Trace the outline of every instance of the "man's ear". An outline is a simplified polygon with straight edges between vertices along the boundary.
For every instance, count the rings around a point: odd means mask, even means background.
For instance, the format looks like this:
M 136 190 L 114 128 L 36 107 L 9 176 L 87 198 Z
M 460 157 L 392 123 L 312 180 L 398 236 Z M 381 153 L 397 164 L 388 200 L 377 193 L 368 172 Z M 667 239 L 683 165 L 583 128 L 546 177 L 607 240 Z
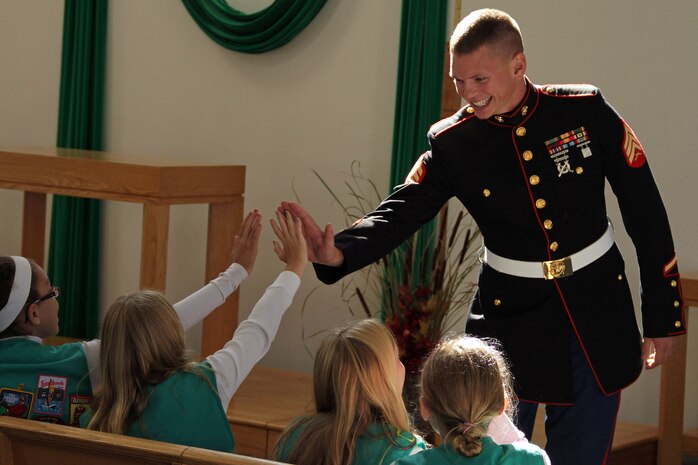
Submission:
M 422 417 L 425 421 L 429 421 L 431 413 L 423 397 L 420 396 L 419 402 L 420 404 L 420 412 Z
M 517 52 L 512 59 L 512 63 L 513 67 L 514 75 L 518 77 L 522 77 L 525 75 L 527 63 L 525 54 L 522 52 Z

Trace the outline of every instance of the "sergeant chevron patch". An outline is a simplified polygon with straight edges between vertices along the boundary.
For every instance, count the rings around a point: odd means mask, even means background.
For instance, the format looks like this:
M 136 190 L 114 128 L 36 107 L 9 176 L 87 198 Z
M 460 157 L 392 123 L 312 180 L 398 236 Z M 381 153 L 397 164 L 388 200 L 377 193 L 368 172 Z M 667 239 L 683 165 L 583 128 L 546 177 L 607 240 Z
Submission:
M 625 121 L 621 120 L 624 127 L 623 151 L 628 165 L 632 168 L 638 168 L 644 165 L 645 161 L 645 154 L 644 149 L 631 128 Z
M 411 183 L 419 184 L 426 174 L 426 167 L 423 160 L 426 154 L 427 153 L 423 153 L 416 162 L 406 178 L 405 181 L 406 184 Z
M 677 264 L 677 259 L 675 254 L 670 261 L 664 265 L 663 272 L 664 272 L 664 276 L 667 276 L 673 271 Z

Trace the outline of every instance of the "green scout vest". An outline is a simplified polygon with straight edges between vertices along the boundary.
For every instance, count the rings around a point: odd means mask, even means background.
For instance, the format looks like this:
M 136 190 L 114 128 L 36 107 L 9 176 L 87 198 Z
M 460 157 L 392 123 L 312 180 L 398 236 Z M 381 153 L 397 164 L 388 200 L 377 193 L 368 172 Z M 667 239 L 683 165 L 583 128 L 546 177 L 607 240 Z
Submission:
M 535 445 L 523 442 L 512 444 L 498 445 L 489 437 L 483 437 L 483 449 L 479 455 L 471 457 L 466 457 L 453 450 L 449 445 L 442 445 L 399 460 L 395 465 L 416 465 L 439 464 L 464 465 L 544 465 L 544 460 L 541 449 Z
M 427 445 L 420 437 L 408 432 L 400 431 L 390 425 L 375 422 L 369 425 L 364 433 L 358 438 L 353 457 L 352 465 L 374 464 L 387 465 L 402 457 L 408 456 L 414 450 L 421 450 L 426 449 Z M 288 438 L 277 460 L 284 461 L 289 457 L 297 442 L 304 425 L 300 424 Z
M 47 346 L 34 339 L 19 337 L 0 340 L 0 415 L 6 415 L 68 425 L 79 426 L 79 417 L 86 411 L 92 395 L 92 388 L 88 373 L 87 361 L 81 343 L 71 343 L 58 346 Z
M 227 452 L 233 452 L 234 442 L 230 425 L 217 393 L 215 374 L 207 363 L 198 363 L 194 366 L 204 375 L 206 379 L 198 374 L 185 371 L 175 373 L 162 382 L 150 388 L 148 400 L 142 416 L 127 429 L 126 435 L 160 441 Z M 89 411 L 80 422 L 86 426 L 91 416 Z

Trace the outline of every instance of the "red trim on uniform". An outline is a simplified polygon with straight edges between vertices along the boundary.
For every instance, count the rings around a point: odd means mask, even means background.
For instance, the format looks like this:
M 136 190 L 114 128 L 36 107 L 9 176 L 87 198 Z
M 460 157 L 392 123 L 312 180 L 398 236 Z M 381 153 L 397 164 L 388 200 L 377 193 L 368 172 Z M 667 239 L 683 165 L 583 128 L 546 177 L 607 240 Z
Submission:
M 553 279 L 553 281 L 560 297 L 573 329 L 576 336 L 580 344 L 580 346 L 594 377 L 597 384 L 606 397 L 615 393 L 607 393 L 600 381 L 591 362 L 588 354 L 580 337 L 573 318 L 572 317 L 563 294 L 560 288 L 558 283 L 558 279 Z
M 518 106 L 513 110 L 501 116 L 512 116 L 519 112 L 525 105 L 528 98 L 531 92 L 531 88 L 533 87 L 530 82 L 527 79 L 526 84 L 526 93 L 524 97 Z
M 434 138 L 438 137 L 442 133 L 451 129 L 458 125 L 459 125 L 473 118 L 475 118 L 475 115 L 470 115 L 468 116 L 455 122 L 451 125 L 443 129 L 434 135 Z
M 598 94 L 594 92 L 575 94 L 569 94 L 561 95 L 548 93 L 545 89 L 549 87 L 555 87 L 561 84 L 548 84 L 546 85 L 539 85 L 538 90 L 542 93 L 549 97 L 562 98 L 577 98 L 581 97 L 583 98 L 588 97 L 592 97 Z M 583 86 L 588 86 L 591 84 L 565 84 L 565 86 L 576 86 L 574 85 Z
M 539 104 L 540 96 L 536 88 L 536 100 L 532 108 L 520 123 L 515 125 L 516 128 L 524 124 L 533 114 L 537 108 L 538 104 Z M 530 94 L 530 88 L 529 88 L 525 97 L 517 109 L 508 113 L 500 115 L 501 116 L 511 118 L 527 103 L 526 101 Z M 511 128 L 513 124 L 509 123 L 510 124 L 499 123 L 488 118 L 485 121 L 495 126 L 500 127 Z
M 606 452 L 603 460 L 602 465 L 606 465 L 609 459 L 612 448 L 613 439 L 617 422 L 621 399 L 621 395 L 619 392 L 618 397 L 618 401 L 616 409 L 616 413 L 613 426 L 609 440 L 607 444 Z
M 539 215 L 538 209 L 535 206 L 535 201 L 528 178 L 528 175 L 523 164 L 515 133 L 515 129 L 520 126 L 531 117 L 534 111 L 531 111 L 529 115 L 518 125 L 512 128 L 511 134 L 512 140 L 517 156 L 526 187 L 528 191 L 533 211 L 546 240 L 546 251 L 548 259 L 551 259 L 550 246 L 550 239 Z M 621 388 L 616 391 L 609 393 L 604 389 L 599 379 L 591 362 L 588 354 L 580 337 L 573 318 L 572 317 L 563 294 L 556 279 L 553 280 L 575 334 L 580 344 L 582 351 L 597 384 L 605 396 L 610 396 L 620 392 L 620 391 L 636 381 L 636 380 Z M 542 88 L 538 88 L 536 104 L 534 110 L 538 107 L 540 93 L 554 97 L 588 97 L 596 95 L 595 93 L 559 96 L 545 93 Z M 550 403 L 550 405 L 559 405 L 563 406 L 570 405 L 574 405 L 574 403 L 562 403 L 558 404 Z M 548 402 L 528 401 L 528 402 L 547 403 Z
M 511 129 L 511 134 L 512 140 L 517 156 L 521 171 L 524 177 L 524 183 L 528 191 L 533 213 L 538 222 L 542 232 L 546 240 L 546 251 L 548 260 L 551 260 L 550 251 L 550 239 L 539 215 L 538 209 L 535 206 L 534 196 L 532 192 L 527 173 L 523 163 L 521 153 L 518 146 L 515 131 L 517 127 L 521 127 L 533 114 L 537 108 L 540 98 L 539 94 L 537 92 L 535 106 L 530 112 L 528 116 L 523 120 L 521 124 L 517 125 Z
M 521 398 L 517 398 L 519 402 L 525 402 L 538 404 L 542 404 L 556 406 L 572 406 L 575 404 L 573 403 L 558 403 L 542 401 L 529 400 Z
M 535 206 L 535 202 L 528 178 L 528 176 L 523 165 L 521 158 L 521 154 L 519 148 L 516 143 L 515 128 L 513 128 L 511 132 L 513 144 L 517 154 L 517 159 L 519 162 L 521 170 L 527 190 L 529 194 L 529 198 L 531 202 L 533 212 L 536 219 L 546 240 L 546 247 L 547 259 L 550 260 L 551 259 L 550 252 L 550 240 L 545 229 L 537 210 Z

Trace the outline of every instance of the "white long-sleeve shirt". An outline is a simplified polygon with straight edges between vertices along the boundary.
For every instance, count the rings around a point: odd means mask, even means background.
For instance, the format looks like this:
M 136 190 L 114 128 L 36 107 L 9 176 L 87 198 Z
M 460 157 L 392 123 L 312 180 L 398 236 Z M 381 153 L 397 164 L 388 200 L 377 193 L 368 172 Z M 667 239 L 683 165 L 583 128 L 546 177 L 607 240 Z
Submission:
M 175 310 L 179 316 L 185 331 L 189 330 L 222 304 L 235 291 L 248 275 L 247 271 L 240 264 L 234 263 L 206 285 L 173 305 Z M 91 383 L 94 391 L 101 384 L 101 376 L 99 360 L 100 341 L 96 339 L 82 342 L 83 347 L 87 361 Z
M 275 336 L 285 312 L 291 304 L 292 300 L 300 285 L 300 277 L 291 271 L 282 271 L 274 282 L 268 287 L 263 295 L 255 305 L 251 313 L 247 319 L 240 323 L 232 339 L 221 349 L 206 358 L 214 370 L 216 377 L 218 393 L 222 405 L 225 411 L 233 395 L 255 365 L 268 350 Z

